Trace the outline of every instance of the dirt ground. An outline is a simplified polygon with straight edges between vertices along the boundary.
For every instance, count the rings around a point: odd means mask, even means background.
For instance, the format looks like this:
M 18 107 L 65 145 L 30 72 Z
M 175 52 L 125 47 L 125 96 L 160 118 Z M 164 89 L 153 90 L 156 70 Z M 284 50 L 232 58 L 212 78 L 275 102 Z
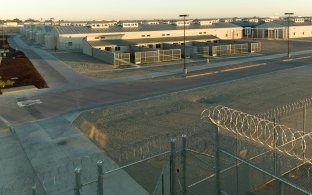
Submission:
M 102 71 L 114 69 L 113 65 L 106 64 L 96 59 L 89 56 L 85 55 L 80 52 L 70 52 L 64 51 L 52 52 L 50 53 L 68 65 L 69 68 L 71 68 L 77 72 L 81 73 L 85 73 L 97 71 Z
M 46 82 L 44 80 L 34 67 L 30 61 L 24 54 L 23 52 L 10 48 L 7 42 L 7 38 L 4 39 L 6 40 L 1 40 L 0 43 L 0 48 L 3 48 L 3 44 L 6 46 L 4 47 L 10 51 L 8 52 L 6 57 L 2 58 L 2 60 L 0 66 L 0 80 L 11 84 L 4 86 L 0 86 L 0 89 L 3 88 L 5 89 L 8 88 L 19 87 L 24 86 L 33 85 L 40 89 L 41 88 L 46 88 L 47 86 Z M 0 90 L 0 94 L 1 94 L 1 90 Z

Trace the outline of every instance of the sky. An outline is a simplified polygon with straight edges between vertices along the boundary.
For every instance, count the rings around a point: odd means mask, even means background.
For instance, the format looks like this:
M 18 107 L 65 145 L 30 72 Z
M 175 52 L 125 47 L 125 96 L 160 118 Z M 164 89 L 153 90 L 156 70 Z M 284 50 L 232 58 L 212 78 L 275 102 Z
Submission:
M 1 4 L 0 19 L 11 19 L 18 18 L 24 20 L 29 18 L 46 20 L 52 18 L 56 20 L 100 20 L 153 19 L 177 19 L 179 14 L 189 14 L 191 19 L 200 18 L 242 17 L 265 16 L 280 16 L 287 12 L 293 12 L 298 16 L 312 16 L 312 0 L 213 0 L 138 0 L 2 0 Z

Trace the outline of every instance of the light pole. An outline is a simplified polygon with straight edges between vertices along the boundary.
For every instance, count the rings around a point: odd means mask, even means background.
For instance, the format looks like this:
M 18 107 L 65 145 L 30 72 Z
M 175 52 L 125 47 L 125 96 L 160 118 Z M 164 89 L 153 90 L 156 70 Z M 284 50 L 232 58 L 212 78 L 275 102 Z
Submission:
M 185 21 L 186 23 L 185 18 L 189 16 L 188 14 L 182 14 L 180 15 L 179 16 L 179 17 L 183 17 L 184 25 L 184 45 L 183 49 L 184 53 L 184 66 L 182 67 L 184 67 L 183 71 L 184 69 L 184 73 L 185 77 L 187 75 L 186 60 L 186 47 L 185 43 L 186 45 L 185 32 Z
M 287 31 L 288 39 L 288 58 L 290 58 L 291 57 L 290 52 L 290 44 L 289 40 L 290 36 L 290 16 L 294 14 L 295 13 L 286 13 L 284 14 L 288 16 L 288 31 L 287 29 L 288 33 Z

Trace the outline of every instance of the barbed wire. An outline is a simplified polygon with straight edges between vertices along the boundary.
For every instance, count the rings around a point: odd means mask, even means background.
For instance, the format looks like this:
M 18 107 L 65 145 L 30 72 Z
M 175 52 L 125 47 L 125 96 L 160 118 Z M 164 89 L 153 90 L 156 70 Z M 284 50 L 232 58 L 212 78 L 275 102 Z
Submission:
M 297 131 L 284 125 L 277 124 L 271 121 L 252 115 L 245 113 L 220 105 L 218 106 L 206 109 L 202 112 L 202 119 L 210 121 L 223 129 L 238 135 L 241 137 L 249 139 L 257 143 L 267 147 L 271 149 L 275 149 L 278 151 L 287 155 L 312 164 L 312 155 L 307 153 L 307 146 L 312 146 L 312 134 L 310 133 L 306 134 L 302 131 Z
M 307 98 L 284 105 L 276 107 L 263 113 L 255 115 L 261 118 L 271 120 L 273 121 L 277 117 L 281 117 L 292 113 L 296 111 L 303 110 L 301 109 L 307 108 L 312 106 L 312 97 L 308 98 Z

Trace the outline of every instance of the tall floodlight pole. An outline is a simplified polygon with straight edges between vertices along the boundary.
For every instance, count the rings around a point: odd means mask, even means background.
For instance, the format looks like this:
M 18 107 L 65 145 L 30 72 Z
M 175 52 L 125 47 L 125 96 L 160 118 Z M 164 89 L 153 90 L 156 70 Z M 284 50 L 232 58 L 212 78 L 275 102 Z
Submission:
M 184 25 L 184 45 L 183 49 L 184 53 L 184 67 L 183 65 L 184 69 L 183 67 L 184 73 L 184 75 L 187 76 L 186 60 L 186 47 L 185 43 L 186 45 L 185 30 L 185 26 L 186 20 L 184 19 L 190 15 L 186 14 L 182 14 L 180 15 L 179 16 L 179 17 L 183 17 Z
M 286 13 L 284 14 L 288 16 L 288 33 L 287 31 L 288 39 L 288 58 L 292 57 L 291 56 L 290 53 L 290 16 L 294 14 L 295 13 Z

